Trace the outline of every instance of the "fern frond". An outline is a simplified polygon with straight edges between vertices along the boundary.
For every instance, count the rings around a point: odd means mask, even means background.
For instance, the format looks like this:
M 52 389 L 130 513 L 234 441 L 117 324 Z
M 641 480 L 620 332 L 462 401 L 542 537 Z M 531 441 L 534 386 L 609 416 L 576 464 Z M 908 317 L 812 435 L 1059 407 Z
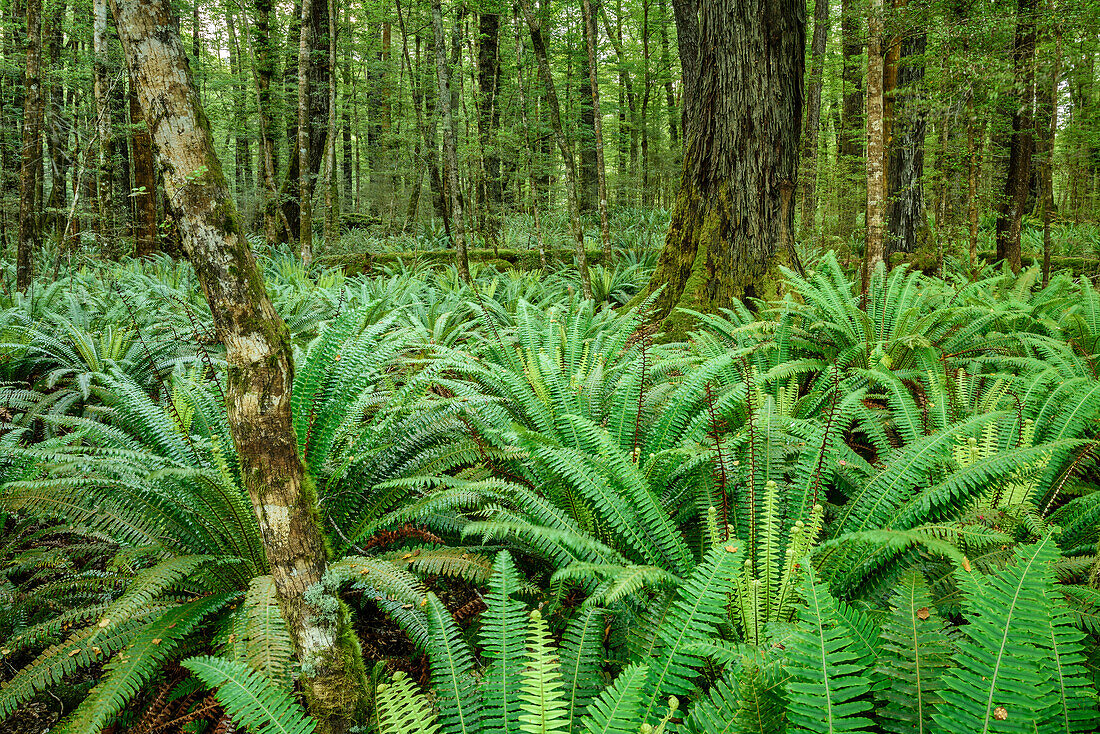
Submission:
M 435 716 L 430 704 L 404 672 L 398 671 L 390 683 L 378 685 L 375 694 L 375 724 L 380 734 L 436 734 L 439 730 L 439 724 L 435 722 Z
M 199 656 L 184 660 L 182 664 L 200 678 L 205 685 L 215 689 L 215 696 L 235 722 L 252 734 L 312 734 L 316 729 L 316 724 L 287 692 L 243 663 L 207 656 Z
M 554 734 L 567 731 L 568 715 L 560 669 L 546 621 L 537 610 L 530 614 L 527 638 L 527 667 L 523 672 L 521 694 L 520 730 L 526 734 Z
M 649 671 L 645 665 L 633 664 L 623 670 L 616 678 L 612 685 L 604 689 L 600 696 L 593 701 L 582 723 L 585 734 L 632 734 L 640 728 L 642 690 L 647 683 Z

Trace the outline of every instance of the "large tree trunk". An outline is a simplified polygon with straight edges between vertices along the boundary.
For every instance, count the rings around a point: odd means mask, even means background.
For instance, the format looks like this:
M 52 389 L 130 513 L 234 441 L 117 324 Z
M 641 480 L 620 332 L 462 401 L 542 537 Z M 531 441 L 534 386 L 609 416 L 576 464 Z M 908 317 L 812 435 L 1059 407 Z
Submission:
M 138 256 L 151 254 L 157 250 L 157 178 L 150 136 L 140 105 L 135 83 L 131 80 L 130 87 L 129 100 L 135 193 L 134 197 L 135 215 L 135 249 Z
M 866 126 L 867 144 L 866 167 L 866 232 L 862 276 L 862 293 L 867 294 L 871 276 L 877 266 L 885 261 L 884 219 L 886 194 L 884 165 L 886 135 L 885 126 L 884 103 L 883 5 L 882 0 L 872 0 L 868 24 L 869 34 L 866 97 Z
M 780 265 L 798 267 L 792 236 L 804 73 L 805 5 L 801 0 L 705 0 L 702 4 L 694 79 L 684 87 L 691 90 L 681 182 L 674 206 L 670 228 L 647 292 L 664 287 L 657 300 L 655 317 L 665 320 L 665 334 L 682 335 L 690 317 L 673 311 L 678 307 L 713 313 L 739 299 L 778 297 L 781 287 Z
M 365 679 L 361 657 L 343 604 L 335 604 L 325 591 L 307 601 L 307 589 L 325 589 L 321 582 L 326 568 L 326 552 L 313 491 L 305 475 L 291 421 L 291 390 L 293 375 L 289 334 L 267 295 L 260 270 L 239 227 L 233 202 L 214 148 L 209 123 L 203 111 L 167 0 L 111 0 L 122 44 L 164 175 L 165 191 L 183 235 L 184 244 L 211 309 L 217 336 L 225 344 L 228 367 L 227 396 L 230 426 L 240 458 L 242 480 L 256 512 L 281 608 L 301 663 L 301 686 L 322 733 L 348 732 L 365 697 Z
M 814 28 L 811 46 L 811 66 L 808 83 L 807 100 L 803 133 L 803 154 L 801 180 L 802 203 L 801 210 L 801 230 L 803 238 L 809 237 L 814 230 L 816 214 L 816 199 L 815 195 L 817 174 L 816 164 L 821 115 L 821 101 L 824 76 L 824 63 L 829 27 L 829 0 L 815 0 L 814 19 Z
M 450 72 L 445 53 L 445 41 L 440 0 L 432 0 L 431 6 L 439 109 L 443 128 L 444 166 L 449 204 L 450 204 L 452 240 L 456 250 L 456 267 L 461 278 L 466 281 L 470 281 L 470 276 L 466 249 L 463 207 L 459 184 L 455 129 L 451 106 L 452 100 L 450 89 Z
M 910 32 L 898 41 L 898 65 L 891 112 L 888 117 L 889 132 L 887 138 L 887 258 L 891 252 L 914 252 L 925 225 L 925 206 L 923 185 L 924 169 L 924 148 L 927 115 L 921 89 L 925 71 L 926 33 Z
M 542 35 L 541 24 L 537 16 L 533 12 L 530 0 L 521 0 L 521 6 L 527 23 L 540 77 L 544 85 L 549 116 L 551 126 L 566 168 L 566 189 L 571 225 L 575 248 L 576 266 L 579 273 L 583 298 L 592 299 L 592 290 L 582 227 L 579 213 L 577 191 L 577 174 L 572 152 L 562 126 L 560 108 L 553 79 L 550 70 L 545 43 Z
M 997 259 L 1008 263 L 1014 273 L 1021 269 L 1021 239 L 1022 221 L 1028 198 L 1033 148 L 1033 119 L 1034 75 L 1032 66 L 1036 37 L 1035 0 L 1018 0 L 1013 59 L 1015 90 L 1013 97 L 1016 103 L 1012 121 L 1009 164 L 996 224 Z
M 598 27 L 596 23 L 596 10 L 593 6 L 593 0 L 583 0 L 583 12 L 586 30 L 588 69 L 592 97 L 593 121 L 593 128 L 595 143 L 598 201 L 601 229 L 601 238 L 605 267 L 611 267 L 611 244 L 608 215 L 608 197 L 607 190 L 602 119 L 597 72 L 596 50 L 598 37 Z
M 27 0 L 27 34 L 24 82 L 25 104 L 24 108 L 20 184 L 19 221 L 16 276 L 16 288 L 23 292 L 30 286 L 32 273 L 32 260 L 34 253 L 40 246 L 41 234 L 38 207 L 38 188 L 42 175 L 42 145 L 41 138 L 44 108 L 41 65 L 42 43 L 42 0 Z

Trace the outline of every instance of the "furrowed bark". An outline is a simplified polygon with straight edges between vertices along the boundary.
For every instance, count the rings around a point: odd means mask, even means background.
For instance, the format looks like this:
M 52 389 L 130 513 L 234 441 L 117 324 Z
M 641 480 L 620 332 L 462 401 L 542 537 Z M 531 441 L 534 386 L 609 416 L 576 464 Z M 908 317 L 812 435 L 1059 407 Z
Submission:
M 253 503 L 284 616 L 302 666 L 301 685 L 311 712 L 324 734 L 341 734 L 350 730 L 365 695 L 365 678 L 357 640 L 350 630 L 346 607 L 329 596 L 321 582 L 326 569 L 326 550 L 317 515 L 316 498 L 301 461 L 291 420 L 292 363 L 288 332 L 267 295 L 260 270 L 238 224 L 235 208 L 214 148 L 209 126 L 167 0 L 111 0 L 121 41 L 163 175 L 166 196 L 179 223 L 185 246 L 211 310 L 217 335 L 226 347 L 229 422 L 240 457 L 242 482 Z
M 691 89 L 681 181 L 665 245 L 646 293 L 663 288 L 655 304 L 657 318 L 666 320 L 663 326 L 666 336 L 682 337 L 691 317 L 673 310 L 680 307 L 708 313 L 729 306 L 735 299 L 776 298 L 781 290 L 781 264 L 799 269 L 792 238 L 804 72 L 805 4 L 799 0 L 707 0 L 702 4 L 695 78 L 684 87 Z
M 41 63 L 42 43 L 42 0 L 27 0 L 27 34 L 24 81 L 25 98 L 21 163 L 16 276 L 16 288 L 21 291 L 27 290 L 31 282 L 33 253 L 40 247 L 41 234 L 38 207 L 38 186 L 42 176 L 42 148 L 41 141 L 44 106 Z

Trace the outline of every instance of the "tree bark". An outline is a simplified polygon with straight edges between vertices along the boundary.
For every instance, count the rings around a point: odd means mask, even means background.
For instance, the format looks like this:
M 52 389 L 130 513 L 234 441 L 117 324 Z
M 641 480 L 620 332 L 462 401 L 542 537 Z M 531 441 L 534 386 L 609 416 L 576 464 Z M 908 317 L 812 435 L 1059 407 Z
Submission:
M 925 225 L 925 205 L 923 185 L 924 169 L 924 146 L 927 118 L 921 91 L 925 70 L 926 34 L 922 32 L 908 32 L 898 43 L 898 65 L 891 110 L 888 116 L 887 157 L 887 257 L 894 252 L 914 252 Z
M 611 267 L 611 244 L 608 214 L 608 201 L 601 108 L 597 69 L 596 53 L 598 28 L 596 22 L 596 10 L 593 6 L 593 0 L 583 0 L 583 13 L 586 27 L 587 53 L 593 112 L 593 127 L 595 143 L 598 201 L 604 262 L 606 267 Z
M 1023 216 L 1028 198 L 1033 147 L 1033 113 L 1034 82 L 1033 63 L 1036 37 L 1035 0 L 1018 0 L 1016 28 L 1013 49 L 1014 92 L 1015 108 L 1012 120 L 1009 164 L 996 224 L 997 261 L 1006 261 L 1014 273 L 1021 269 L 1021 235 Z
M 885 177 L 884 173 L 885 133 L 884 101 L 883 94 L 884 74 L 882 0 L 872 0 L 868 21 L 869 39 L 866 92 L 866 133 L 867 137 L 866 176 L 867 195 L 866 202 L 866 232 L 862 274 L 862 293 L 867 294 L 871 276 L 878 265 L 885 262 L 884 218 L 885 212 Z
M 264 193 L 263 210 L 265 239 L 272 247 L 278 242 L 280 222 L 284 223 L 286 236 L 292 238 L 293 234 L 278 201 L 278 190 L 277 151 L 272 131 L 275 120 L 275 106 L 270 83 L 275 73 L 275 53 L 271 38 L 271 16 L 274 11 L 273 0 L 254 0 L 255 31 L 253 35 L 254 63 L 254 78 L 259 118 L 259 140 L 261 164 L 264 182 Z
M 540 266 L 544 272 L 548 270 L 548 264 L 539 213 L 537 179 L 534 172 L 534 156 L 530 133 L 524 79 L 524 48 L 518 7 L 516 7 L 514 16 L 518 100 L 520 108 L 522 127 L 524 134 L 525 150 L 527 154 L 528 177 L 531 190 L 531 198 L 534 203 L 532 210 L 540 262 Z
M 806 97 L 807 101 L 803 134 L 803 145 L 801 183 L 802 196 L 801 217 L 801 231 L 804 238 L 809 237 L 814 231 L 816 214 L 816 200 L 815 196 L 817 174 L 816 165 L 820 123 L 821 101 L 824 76 L 824 62 L 830 21 L 828 0 L 815 0 L 814 15 L 814 28 L 811 45 L 811 64 Z
M 33 254 L 41 246 L 41 234 L 38 207 L 38 188 L 42 175 L 42 128 L 44 108 L 41 61 L 42 47 L 42 0 L 27 0 L 26 9 L 27 36 L 25 52 L 23 135 L 21 160 L 18 241 L 17 249 L 16 288 L 25 292 L 31 284 Z
M 68 149 L 68 134 L 72 121 L 67 118 L 65 108 L 65 86 L 58 73 L 61 69 L 61 55 L 67 11 L 67 0 L 60 0 L 54 4 L 47 37 L 48 69 L 53 73 L 48 81 L 44 80 L 47 87 L 45 134 L 51 174 L 51 188 L 43 217 L 52 229 L 58 242 L 62 242 L 66 218 L 63 213 L 67 202 L 67 179 L 70 166 L 70 153 Z
M 1049 283 L 1052 250 L 1051 233 L 1051 219 L 1055 208 L 1053 188 L 1053 155 L 1058 123 L 1058 88 L 1061 72 L 1061 29 L 1058 24 L 1054 0 L 1050 2 L 1053 28 L 1048 32 L 1054 37 L 1055 52 L 1050 62 L 1051 70 L 1049 82 L 1037 92 L 1039 117 L 1037 126 L 1039 135 L 1037 150 L 1040 168 L 1041 208 L 1043 227 L 1043 246 L 1042 285 L 1044 289 Z
M 110 106 L 109 101 L 109 83 L 107 77 L 107 28 L 108 0 L 93 0 L 93 68 L 97 139 L 98 144 L 95 183 L 97 210 L 97 231 L 104 240 L 110 239 L 113 232 L 113 217 L 114 205 L 113 178 L 109 173 L 111 164 L 110 157 L 112 151 Z
M 592 290 L 582 227 L 579 213 L 577 193 L 577 174 L 572 152 L 562 127 L 560 108 L 552 75 L 550 71 L 545 43 L 542 35 L 541 24 L 537 16 L 533 12 L 530 0 L 521 0 L 521 6 L 527 23 L 540 77 L 544 85 L 549 116 L 552 129 L 566 168 L 566 190 L 570 217 L 570 221 L 575 247 L 576 266 L 579 273 L 583 298 L 592 299 Z
M 226 347 L 229 423 L 240 458 L 242 483 L 252 499 L 284 617 L 301 663 L 301 685 L 311 712 L 324 734 L 349 732 L 366 695 L 362 660 L 343 604 L 322 610 L 333 601 L 320 584 L 326 568 L 326 552 L 314 492 L 300 459 L 291 419 L 292 356 L 288 332 L 267 295 L 260 270 L 240 230 L 230 192 L 215 152 L 211 134 L 167 0 L 111 0 L 119 34 L 164 178 L 166 197 L 179 223 L 184 244 L 212 312 L 216 333 Z
M 655 303 L 655 317 L 664 320 L 665 335 L 682 336 L 691 319 L 676 307 L 711 313 L 729 306 L 737 299 L 776 298 L 781 290 L 781 264 L 799 268 L 792 237 L 805 59 L 805 4 L 799 0 L 705 0 L 702 4 L 694 78 L 684 88 L 691 87 L 681 182 L 665 244 L 646 292 L 663 288 Z
M 432 0 L 431 6 L 439 109 L 443 129 L 444 165 L 448 197 L 450 206 L 452 239 L 456 252 L 456 266 L 460 277 L 467 282 L 471 281 L 466 248 L 463 208 L 459 185 L 454 122 L 451 106 L 452 99 L 450 91 L 450 70 L 446 58 L 441 6 L 440 0 Z

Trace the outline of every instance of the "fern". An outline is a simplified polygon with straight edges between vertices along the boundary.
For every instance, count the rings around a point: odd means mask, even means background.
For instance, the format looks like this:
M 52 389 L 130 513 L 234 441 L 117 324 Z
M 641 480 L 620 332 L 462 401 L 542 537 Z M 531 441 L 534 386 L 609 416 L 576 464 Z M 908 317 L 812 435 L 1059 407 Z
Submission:
M 479 731 L 482 707 L 473 673 L 473 658 L 469 647 L 461 637 L 453 618 L 436 596 L 429 592 L 426 598 L 426 608 L 429 624 L 430 640 L 429 655 L 432 671 L 432 685 L 437 695 L 442 730 L 450 734 L 472 734 Z
M 1001 731 L 1046 731 L 1051 712 L 1055 709 L 1057 696 L 1048 663 L 1052 622 L 1048 598 L 1052 591 L 1052 572 L 1050 566 L 1058 552 L 1050 535 L 1036 544 L 1016 548 L 1013 565 L 991 576 L 961 572 L 960 586 L 966 595 L 968 624 L 963 627 L 955 660 L 958 665 L 943 678 L 942 703 L 933 717 L 937 730 L 959 734 Z
M 862 714 L 872 708 L 867 696 L 872 686 L 867 674 L 869 661 L 858 654 L 857 649 L 845 626 L 838 621 L 837 604 L 824 585 L 816 583 L 813 571 L 809 569 L 800 591 L 806 605 L 799 611 L 798 621 L 787 643 L 786 668 L 791 677 L 787 684 L 789 700 L 788 719 L 795 731 L 824 733 L 869 731 L 873 721 Z
M 216 690 L 215 695 L 235 723 L 253 734 L 312 734 L 316 729 L 316 723 L 307 716 L 301 706 L 285 691 L 243 663 L 206 656 L 185 659 L 182 664 L 200 678 L 204 684 Z
M 943 623 L 932 604 L 926 583 L 917 571 L 909 571 L 903 576 L 892 601 L 892 610 L 881 631 L 882 652 L 875 669 L 888 683 L 875 693 L 879 702 L 876 712 L 886 731 L 901 733 L 918 732 L 922 734 L 931 731 L 931 715 L 939 700 L 939 681 L 949 664 L 952 648 L 943 628 Z
M 499 732 L 518 732 L 520 683 L 525 665 L 525 654 L 523 641 L 524 621 L 524 604 L 514 601 L 513 596 L 519 589 L 519 578 L 508 551 L 501 551 L 495 560 L 489 592 L 486 596 L 487 611 L 481 617 L 482 624 L 479 636 L 488 666 L 481 684 L 482 698 L 485 715 Z
M 639 729 L 641 712 L 642 690 L 648 681 L 648 670 L 645 665 L 633 664 L 624 669 L 616 678 L 612 685 L 604 689 L 600 696 L 593 701 L 589 713 L 582 722 L 585 734 L 632 734 Z
M 548 624 L 537 610 L 530 614 L 527 639 L 527 667 L 523 673 L 520 699 L 522 712 L 519 716 L 520 725 L 519 730 L 527 734 L 551 734 L 568 731 L 568 715 L 560 669 L 550 637 Z
M 412 681 L 402 672 L 397 672 L 390 683 L 380 685 L 376 688 L 374 722 L 380 734 L 435 734 L 440 730 L 429 703 L 417 689 Z

